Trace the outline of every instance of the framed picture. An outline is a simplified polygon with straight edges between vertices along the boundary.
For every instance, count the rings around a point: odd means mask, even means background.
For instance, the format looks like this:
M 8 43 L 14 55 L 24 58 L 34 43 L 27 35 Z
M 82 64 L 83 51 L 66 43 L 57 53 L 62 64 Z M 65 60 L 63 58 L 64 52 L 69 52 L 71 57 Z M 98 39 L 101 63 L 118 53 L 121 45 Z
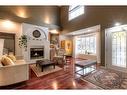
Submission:
M 51 36 L 50 40 L 51 44 L 54 44 L 55 45 L 59 43 L 59 35 L 53 34 L 51 34 Z
M 61 43 L 61 48 L 65 48 L 65 40 L 62 40 Z

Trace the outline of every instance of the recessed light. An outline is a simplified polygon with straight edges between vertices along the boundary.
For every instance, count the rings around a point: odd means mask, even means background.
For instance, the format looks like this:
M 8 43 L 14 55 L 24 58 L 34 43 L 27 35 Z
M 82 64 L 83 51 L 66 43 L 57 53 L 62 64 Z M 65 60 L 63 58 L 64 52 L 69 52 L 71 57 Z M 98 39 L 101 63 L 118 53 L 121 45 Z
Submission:
M 2 22 L 3 26 L 3 27 L 8 28 L 14 28 L 14 23 L 13 22 L 9 20 L 6 20 Z
M 92 30 L 88 29 L 88 33 L 89 32 Z
M 118 26 L 122 24 L 118 22 L 117 22 L 116 21 L 115 26 Z

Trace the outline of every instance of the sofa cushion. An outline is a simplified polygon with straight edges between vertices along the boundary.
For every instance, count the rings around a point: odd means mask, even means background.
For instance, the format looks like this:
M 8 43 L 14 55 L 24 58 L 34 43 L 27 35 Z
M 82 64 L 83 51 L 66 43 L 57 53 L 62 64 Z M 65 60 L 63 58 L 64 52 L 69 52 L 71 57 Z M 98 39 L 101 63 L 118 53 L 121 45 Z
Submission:
M 9 57 L 5 56 L 4 55 L 1 59 L 1 62 L 3 66 L 12 65 L 14 65 L 14 63 Z
M 16 60 L 15 64 L 26 64 L 25 60 Z
M 6 57 L 8 57 L 14 62 L 16 62 L 16 57 L 12 54 L 10 54 Z

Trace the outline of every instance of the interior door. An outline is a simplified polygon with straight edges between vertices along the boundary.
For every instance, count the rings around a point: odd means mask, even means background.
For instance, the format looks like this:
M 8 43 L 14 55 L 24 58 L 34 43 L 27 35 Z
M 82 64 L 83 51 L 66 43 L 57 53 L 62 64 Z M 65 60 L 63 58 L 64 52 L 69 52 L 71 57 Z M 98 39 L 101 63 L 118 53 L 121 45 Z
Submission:
M 106 40 L 105 38 L 106 42 L 106 64 L 108 68 L 114 69 L 119 71 L 126 72 L 127 70 L 127 31 L 123 30 L 116 31 L 114 30 L 112 31 L 108 30 L 110 31 L 106 31 Z

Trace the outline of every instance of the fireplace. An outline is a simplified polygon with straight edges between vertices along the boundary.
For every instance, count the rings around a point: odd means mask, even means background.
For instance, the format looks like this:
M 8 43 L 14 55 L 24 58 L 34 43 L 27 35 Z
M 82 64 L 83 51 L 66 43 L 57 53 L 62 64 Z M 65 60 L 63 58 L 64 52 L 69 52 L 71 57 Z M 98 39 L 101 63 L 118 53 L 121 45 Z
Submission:
M 30 59 L 39 59 L 44 58 L 44 47 L 40 47 L 42 48 L 30 48 Z

